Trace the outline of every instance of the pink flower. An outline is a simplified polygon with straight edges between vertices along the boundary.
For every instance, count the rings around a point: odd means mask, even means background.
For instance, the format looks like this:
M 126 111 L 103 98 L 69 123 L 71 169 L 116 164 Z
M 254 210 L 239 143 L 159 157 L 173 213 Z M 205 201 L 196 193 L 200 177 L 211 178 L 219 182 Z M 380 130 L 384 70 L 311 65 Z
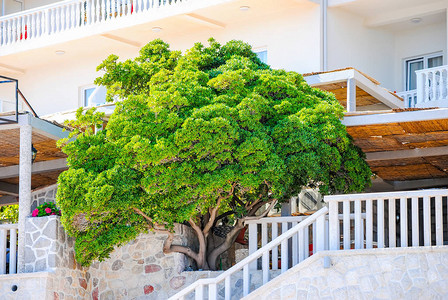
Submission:
M 37 209 L 33 210 L 32 215 L 32 217 L 34 217 L 38 216 L 39 211 L 40 210 Z
M 48 214 L 51 213 L 51 208 L 45 208 L 45 212 Z
M 54 211 L 52 214 L 51 212 L 51 215 L 55 215 Z

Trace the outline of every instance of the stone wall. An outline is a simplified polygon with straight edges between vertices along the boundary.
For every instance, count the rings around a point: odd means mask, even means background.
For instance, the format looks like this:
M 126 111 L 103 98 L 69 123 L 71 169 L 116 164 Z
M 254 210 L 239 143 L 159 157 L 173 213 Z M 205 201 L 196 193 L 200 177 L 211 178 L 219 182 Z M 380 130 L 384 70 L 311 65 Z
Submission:
M 148 299 L 165 299 L 191 283 L 194 276 L 182 274 L 184 270 L 191 267 L 192 261 L 180 253 L 164 254 L 162 250 L 167 234 L 142 234 L 136 239 L 121 247 L 117 247 L 108 260 L 101 262 L 95 262 L 88 268 L 81 267 L 75 260 L 74 245 L 73 239 L 67 236 L 61 225 L 59 216 L 49 216 L 45 217 L 29 217 L 26 221 L 26 243 L 25 266 L 26 272 L 46 272 L 51 271 L 53 275 L 48 278 L 48 284 L 49 294 L 56 299 L 137 299 L 141 297 Z M 181 225 L 176 225 L 174 244 L 189 245 L 194 248 L 197 243 L 193 231 L 188 227 Z
M 37 208 L 37 206 L 38 206 L 46 202 L 51 202 L 55 203 L 55 200 L 57 188 L 57 184 L 52 185 L 32 192 L 31 209 L 29 213 L 31 214 L 33 210 Z
M 245 300 L 254 299 L 371 299 L 448 299 L 448 247 L 434 247 L 402 248 L 341 251 L 327 251 L 318 253 L 244 298 Z M 324 256 L 331 258 L 331 264 L 329 268 L 324 268 Z
M 72 266 L 73 264 L 73 259 L 70 261 L 69 257 L 73 257 L 73 241 L 67 238 L 64 230 L 60 223 L 60 216 L 54 216 L 40 217 L 27 217 L 25 227 L 26 232 L 25 241 L 25 272 L 29 272 L 50 271 L 57 267 Z

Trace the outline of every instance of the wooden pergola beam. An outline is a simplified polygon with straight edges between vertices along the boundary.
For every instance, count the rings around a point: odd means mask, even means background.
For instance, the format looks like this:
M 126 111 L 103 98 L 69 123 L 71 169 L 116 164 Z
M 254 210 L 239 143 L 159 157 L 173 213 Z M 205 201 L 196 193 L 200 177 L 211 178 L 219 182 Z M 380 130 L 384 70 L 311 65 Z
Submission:
M 425 157 L 434 156 L 439 156 L 448 155 L 448 146 L 441 146 L 443 147 L 420 148 L 405 150 L 384 151 L 380 152 L 374 152 L 366 153 L 366 160 L 369 161 L 398 160 L 400 159 L 413 158 Z

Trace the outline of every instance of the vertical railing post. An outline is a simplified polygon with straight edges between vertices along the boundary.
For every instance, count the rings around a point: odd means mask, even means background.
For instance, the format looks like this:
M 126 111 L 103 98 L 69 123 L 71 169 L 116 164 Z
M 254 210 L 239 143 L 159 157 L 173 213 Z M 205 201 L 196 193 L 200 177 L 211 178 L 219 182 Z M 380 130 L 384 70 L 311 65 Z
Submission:
M 248 227 L 249 227 L 249 255 L 250 255 L 256 251 L 258 247 L 258 243 L 257 224 L 255 223 L 250 223 Z M 257 269 L 257 265 L 256 261 L 250 263 L 250 268 L 251 270 L 255 270 Z
M 314 254 L 320 251 L 324 251 L 325 249 L 325 215 L 321 215 L 323 216 L 318 217 L 315 224 L 316 226 L 316 245 L 313 245 L 313 254 Z
M 355 227 L 354 225 L 355 231 L 355 249 L 362 249 L 363 247 L 363 228 L 361 210 L 361 200 L 356 200 L 358 201 L 354 201 L 354 219 Z
M 425 93 L 424 90 L 424 76 L 422 72 L 417 71 L 416 74 L 417 92 L 417 98 L 415 106 L 416 106 L 420 103 L 423 103 L 424 101 L 424 97 Z
M 407 247 L 408 245 L 408 220 L 407 216 L 408 212 L 407 199 L 406 197 L 401 197 L 400 200 L 400 246 L 403 247 Z
M 338 206 L 338 202 L 336 201 L 331 201 L 330 199 L 329 204 L 329 250 L 339 250 L 340 247 L 339 242 L 340 244 L 339 227 Z
M 13 274 L 17 273 L 17 231 L 15 228 L 11 228 L 13 229 L 10 229 L 10 247 L 9 264 L 10 262 L 9 269 L 9 274 Z
M 343 242 L 344 250 L 346 250 L 350 249 L 351 240 L 350 231 L 351 224 L 350 211 L 350 202 L 349 200 L 345 200 L 344 202 L 343 200 Z
M 6 259 L 7 241 L 7 230 L 5 229 L 0 229 L 0 274 L 6 274 Z
M 427 246 L 431 246 L 431 212 L 430 201 L 430 197 L 424 195 L 423 200 L 423 225 L 424 245 Z

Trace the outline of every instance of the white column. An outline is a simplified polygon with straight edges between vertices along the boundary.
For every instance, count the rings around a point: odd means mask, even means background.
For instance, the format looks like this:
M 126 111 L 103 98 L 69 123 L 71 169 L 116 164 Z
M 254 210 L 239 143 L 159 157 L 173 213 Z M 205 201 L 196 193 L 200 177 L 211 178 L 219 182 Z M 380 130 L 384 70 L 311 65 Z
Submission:
M 327 48 L 328 50 L 327 41 L 327 18 L 328 0 L 321 0 L 320 14 L 321 22 L 320 30 L 321 40 L 321 46 L 320 44 L 321 52 L 321 71 L 327 71 L 328 69 L 328 57 Z
M 347 81 L 347 112 L 352 112 L 356 111 L 356 83 L 354 78 L 349 78 Z
M 31 125 L 20 125 L 20 151 L 19 174 L 19 203 L 18 240 L 18 273 L 24 273 L 25 253 L 25 225 L 26 217 L 30 214 L 31 198 L 31 178 L 32 156 L 32 129 Z

